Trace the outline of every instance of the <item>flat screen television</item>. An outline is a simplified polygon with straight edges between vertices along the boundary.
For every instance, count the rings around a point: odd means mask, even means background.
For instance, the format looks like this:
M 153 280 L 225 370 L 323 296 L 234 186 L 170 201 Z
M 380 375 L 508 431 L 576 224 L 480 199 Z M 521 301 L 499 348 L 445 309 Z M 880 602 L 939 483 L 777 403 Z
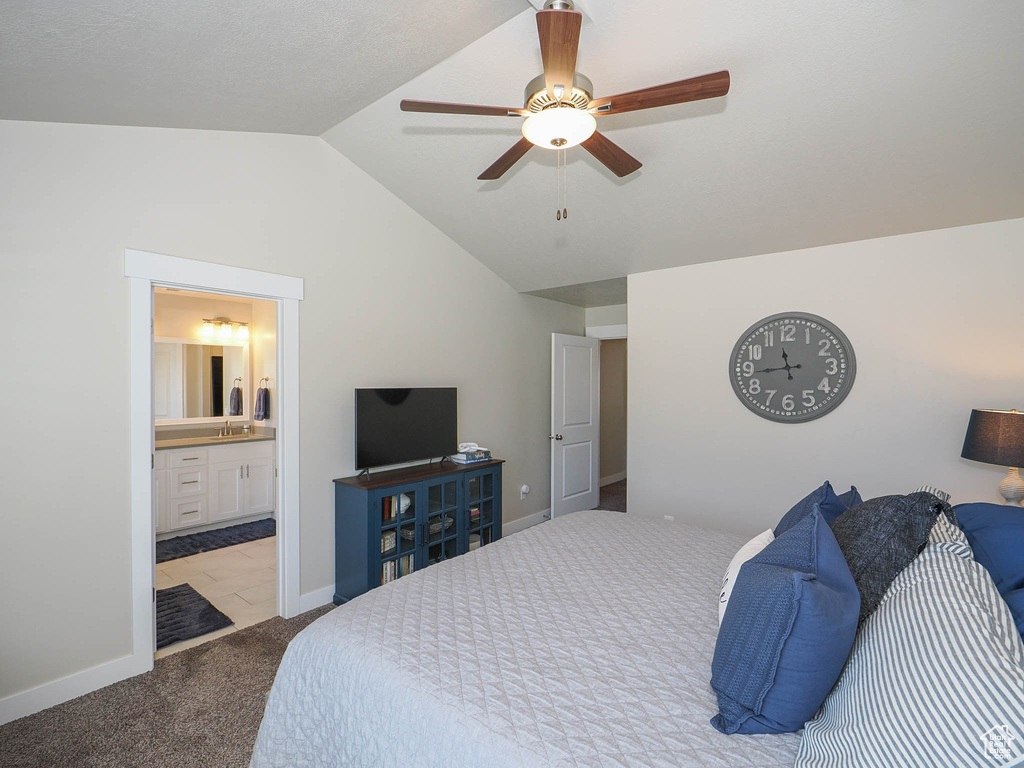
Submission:
M 355 440 L 356 468 L 360 470 L 451 455 L 457 452 L 457 387 L 444 388 L 356 388 L 355 393 Z

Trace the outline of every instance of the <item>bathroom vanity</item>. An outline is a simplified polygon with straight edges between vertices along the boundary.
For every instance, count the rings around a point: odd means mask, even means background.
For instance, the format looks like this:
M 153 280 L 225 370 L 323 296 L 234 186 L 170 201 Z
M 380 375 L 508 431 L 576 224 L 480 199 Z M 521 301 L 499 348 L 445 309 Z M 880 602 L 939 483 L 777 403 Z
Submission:
M 158 540 L 264 518 L 275 511 L 276 502 L 275 461 L 275 440 L 272 434 L 243 434 L 224 437 L 187 437 L 175 439 L 157 439 L 154 463 L 154 523 Z

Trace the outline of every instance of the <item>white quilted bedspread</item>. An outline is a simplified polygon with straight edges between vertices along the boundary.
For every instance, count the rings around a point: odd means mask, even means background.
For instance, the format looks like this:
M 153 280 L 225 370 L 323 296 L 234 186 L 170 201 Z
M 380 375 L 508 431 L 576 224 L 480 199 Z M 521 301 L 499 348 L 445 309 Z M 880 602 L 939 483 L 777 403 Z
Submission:
M 721 768 L 793 766 L 798 735 L 724 736 L 709 725 L 717 704 L 709 683 L 717 623 L 717 599 L 724 570 L 743 541 L 732 535 L 612 512 L 592 511 L 569 515 L 527 530 L 376 589 L 323 616 L 296 637 L 287 650 L 270 695 L 251 763 L 253 768 L 293 766 L 392 766 L 409 768 L 507 766 L 675 766 Z

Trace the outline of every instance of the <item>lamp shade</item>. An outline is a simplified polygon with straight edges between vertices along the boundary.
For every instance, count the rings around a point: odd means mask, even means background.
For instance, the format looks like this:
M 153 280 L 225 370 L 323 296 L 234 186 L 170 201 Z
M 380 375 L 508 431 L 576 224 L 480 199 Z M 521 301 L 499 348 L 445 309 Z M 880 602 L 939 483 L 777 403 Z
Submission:
M 1024 414 L 1015 411 L 982 410 L 974 409 L 971 415 L 961 455 L 965 459 L 1008 467 L 1024 467 Z

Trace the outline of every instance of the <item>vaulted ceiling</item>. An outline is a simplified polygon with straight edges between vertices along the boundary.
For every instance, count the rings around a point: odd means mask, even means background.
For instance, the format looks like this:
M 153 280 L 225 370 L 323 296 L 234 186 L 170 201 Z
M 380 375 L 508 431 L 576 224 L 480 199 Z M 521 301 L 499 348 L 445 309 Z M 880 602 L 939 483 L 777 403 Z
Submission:
M 577 69 L 592 79 L 597 95 L 607 95 L 724 69 L 731 70 L 732 88 L 726 98 L 599 118 L 599 130 L 645 164 L 641 171 L 618 180 L 581 148 L 568 150 L 568 221 L 557 222 L 555 153 L 535 148 L 498 181 L 482 182 L 475 178 L 519 138 L 519 119 L 402 113 L 398 107 L 401 97 L 519 107 L 527 81 L 542 71 L 533 12 L 523 13 L 327 132 L 324 138 L 521 291 L 585 283 L 666 267 L 1024 216 L 1024 5 L 1017 0 L 988 0 L 984 3 L 786 0 L 764 3 L 735 0 L 650 0 L 644 3 L 588 0 Z
M 732 90 L 724 99 L 599 118 L 602 132 L 644 163 L 643 170 L 619 180 L 580 148 L 568 151 L 568 220 L 557 222 L 555 153 L 534 149 L 498 182 L 475 178 L 520 137 L 520 119 L 400 113 L 401 98 L 520 106 L 526 83 L 541 71 L 533 7 L 524 0 L 403 0 L 377 4 L 307 0 L 181 0 L 170 4 L 132 0 L 10 0 L 0 4 L 0 118 L 318 134 L 515 287 L 557 297 L 561 285 L 580 302 L 588 284 L 651 269 L 1024 216 L 1024 44 L 1024 5 L 1019 1 L 913 3 L 888 0 L 739 2 L 580 0 L 585 14 L 577 69 L 592 79 L 598 97 L 728 68 Z
M 0 119 L 213 129 L 318 135 L 529 7 L 526 0 L 400 0 L 396 2 L 354 2 L 350 0 L 3 0 L 0 4 Z

